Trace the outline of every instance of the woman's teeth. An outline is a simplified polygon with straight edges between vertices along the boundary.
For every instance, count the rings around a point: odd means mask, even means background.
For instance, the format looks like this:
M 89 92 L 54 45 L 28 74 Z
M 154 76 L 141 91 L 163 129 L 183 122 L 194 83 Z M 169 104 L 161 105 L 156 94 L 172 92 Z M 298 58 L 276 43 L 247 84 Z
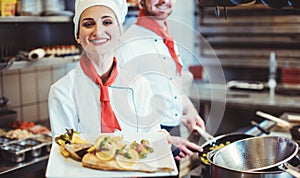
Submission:
M 108 39 L 99 39 L 95 40 L 90 40 L 91 42 L 96 43 L 106 43 L 104 42 L 108 41 Z

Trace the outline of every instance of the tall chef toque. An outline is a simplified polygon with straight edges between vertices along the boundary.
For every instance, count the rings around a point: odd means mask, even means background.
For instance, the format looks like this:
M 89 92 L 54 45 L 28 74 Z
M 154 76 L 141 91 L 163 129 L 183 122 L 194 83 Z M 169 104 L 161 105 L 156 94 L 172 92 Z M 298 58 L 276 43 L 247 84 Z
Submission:
M 78 28 L 80 17 L 84 10 L 92 6 L 100 5 L 105 6 L 111 9 L 114 13 L 115 14 L 119 24 L 119 25 L 122 30 L 122 24 L 124 23 L 126 14 L 127 14 L 128 8 L 126 2 L 126 0 L 76 0 L 75 5 L 75 14 L 73 19 L 74 25 L 74 31 L 75 39 L 77 38 Z

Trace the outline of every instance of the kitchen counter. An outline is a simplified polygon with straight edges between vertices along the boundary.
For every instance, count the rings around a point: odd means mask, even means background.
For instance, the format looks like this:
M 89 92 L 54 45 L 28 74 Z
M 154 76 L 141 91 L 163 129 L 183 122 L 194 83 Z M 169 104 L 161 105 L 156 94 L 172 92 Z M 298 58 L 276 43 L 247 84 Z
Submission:
M 195 86 L 191 91 L 189 96 L 193 102 L 204 104 L 209 104 L 215 101 L 220 103 L 224 103 L 228 106 L 248 109 L 259 110 L 269 109 L 275 110 L 279 108 L 287 112 L 300 112 L 300 96 L 292 96 L 275 94 L 274 96 L 270 95 L 268 91 L 257 91 L 235 90 L 227 89 L 226 85 L 205 83 L 198 82 L 196 85 L 198 91 L 195 93 Z
M 236 90 L 230 89 L 224 84 L 212 84 L 204 82 L 195 82 L 191 88 L 188 96 L 199 111 L 200 115 L 205 121 L 208 132 L 214 135 L 218 135 L 233 132 L 239 129 L 253 127 L 252 122 L 261 123 L 267 120 L 256 115 L 256 111 L 261 111 L 279 117 L 286 113 L 299 115 L 300 111 L 300 96 L 279 95 L 279 94 L 270 95 L 268 90 L 257 91 L 241 90 Z
M 40 177 L 41 175 L 44 176 L 44 172 L 47 165 L 49 155 L 48 154 L 32 159 L 28 160 L 24 160 L 26 161 L 20 163 L 16 163 L 8 161 L 3 160 L 3 158 L 1 158 L 0 165 L 0 177 L 3 178 L 9 178 L 13 177 L 16 178 L 20 177 L 25 178 L 34 178 L 36 175 L 36 178 Z

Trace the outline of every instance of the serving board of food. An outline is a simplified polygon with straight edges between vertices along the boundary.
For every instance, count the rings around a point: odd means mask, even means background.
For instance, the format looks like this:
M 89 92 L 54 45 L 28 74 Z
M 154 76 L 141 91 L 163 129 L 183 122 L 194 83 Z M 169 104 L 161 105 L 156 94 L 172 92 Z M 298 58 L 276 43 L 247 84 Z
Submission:
M 50 153 L 46 174 L 46 178 L 73 177 L 71 178 L 106 177 L 147 177 L 168 176 L 177 175 L 178 173 L 174 159 L 171 152 L 171 146 L 168 142 L 165 133 L 161 132 L 143 133 L 128 133 L 122 132 L 110 134 L 100 134 L 96 137 L 88 136 L 84 135 L 73 130 L 67 130 L 67 132 L 61 135 L 56 136 Z

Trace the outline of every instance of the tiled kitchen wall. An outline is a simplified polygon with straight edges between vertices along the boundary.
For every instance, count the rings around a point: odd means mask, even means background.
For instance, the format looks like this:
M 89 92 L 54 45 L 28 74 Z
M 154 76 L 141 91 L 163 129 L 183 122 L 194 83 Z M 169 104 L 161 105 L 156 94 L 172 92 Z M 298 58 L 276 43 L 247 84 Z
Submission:
M 34 68 L 29 68 L 17 70 L 12 70 L 4 71 L 0 72 L 0 95 L 9 99 L 8 108 L 11 110 L 17 111 L 17 118 L 18 120 L 38 122 L 48 120 L 49 116 L 48 111 L 48 106 L 47 102 L 49 89 L 52 83 L 53 83 L 73 68 L 74 68 L 77 62 L 71 62 L 73 63 L 68 63 L 57 66 L 50 66 Z

